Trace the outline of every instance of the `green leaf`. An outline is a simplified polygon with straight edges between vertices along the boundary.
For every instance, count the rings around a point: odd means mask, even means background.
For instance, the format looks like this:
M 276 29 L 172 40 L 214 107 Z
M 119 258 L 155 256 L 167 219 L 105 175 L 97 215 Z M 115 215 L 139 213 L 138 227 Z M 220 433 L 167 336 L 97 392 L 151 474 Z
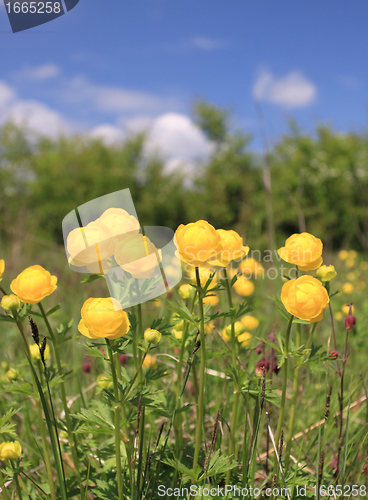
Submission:
M 52 315 L 55 312 L 61 308 L 61 304 L 58 304 L 54 306 L 54 307 L 50 309 L 46 312 L 46 316 Z
M 238 463 L 234 460 L 232 456 L 228 456 L 222 455 L 220 457 L 220 450 L 216 450 L 211 457 L 207 471 L 199 478 L 199 482 L 203 478 L 207 477 L 211 477 L 219 474 L 223 474 L 228 471 L 238 466 Z
M 90 274 L 90 275 L 83 279 L 82 279 L 80 283 L 89 283 L 94 281 L 100 278 L 104 277 L 104 274 Z

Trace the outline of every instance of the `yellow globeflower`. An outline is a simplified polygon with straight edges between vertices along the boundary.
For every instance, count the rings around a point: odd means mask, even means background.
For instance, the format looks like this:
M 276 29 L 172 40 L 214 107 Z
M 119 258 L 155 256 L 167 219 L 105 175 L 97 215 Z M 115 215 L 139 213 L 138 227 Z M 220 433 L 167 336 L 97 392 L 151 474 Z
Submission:
M 57 277 L 52 275 L 42 267 L 38 265 L 34 265 L 25 269 L 11 283 L 10 288 L 14 294 L 16 294 L 21 302 L 32 304 L 36 304 L 55 291 L 57 287 Z
M 355 259 L 348 258 L 345 262 L 346 267 L 350 269 L 354 267 L 356 264 L 356 263 Z
M 198 269 L 201 286 L 204 287 L 210 276 L 214 274 L 209 288 L 214 287 L 217 282 L 217 272 L 215 275 L 215 269 L 204 267 L 199 267 Z M 194 267 L 190 267 L 188 274 L 193 284 L 197 284 L 196 279 L 196 272 Z
M 0 281 L 2 280 L 2 276 L 5 270 L 5 263 L 4 259 L 0 259 Z
M 148 328 L 148 329 L 145 330 L 144 335 L 144 339 L 147 343 L 156 344 L 160 342 L 162 334 L 157 330 Z
M 342 289 L 343 293 L 347 294 L 351 294 L 354 290 L 354 286 L 349 282 L 347 282 L 343 284 Z
M 237 294 L 241 295 L 242 296 L 249 296 L 253 294 L 254 290 L 254 286 L 253 282 L 248 279 L 244 276 L 240 276 L 234 284 L 233 287 Z
M 214 227 L 206 221 L 202 220 L 185 225 L 181 224 L 177 229 L 175 233 L 175 241 L 178 251 L 181 260 L 196 267 L 203 266 L 209 261 L 219 258 L 222 250 L 221 237 Z
M 281 299 L 287 311 L 298 318 L 312 323 L 322 321 L 324 310 L 329 302 L 328 293 L 319 280 L 307 275 L 305 275 L 293 280 L 290 280 L 283 285 L 281 293 Z
M 114 298 L 90 298 L 86 300 L 81 309 L 81 314 L 82 318 L 78 326 L 78 331 L 85 336 L 92 339 L 102 338 L 115 339 L 122 337 L 130 330 L 130 324 L 126 312 L 122 310 L 118 301 Z
M 252 336 L 251 333 L 246 331 L 238 336 L 237 339 L 240 344 L 241 342 L 242 347 L 248 347 L 251 343 Z
M 341 321 L 343 319 L 343 315 L 342 312 L 339 311 L 334 314 L 334 318 L 338 321 Z
M 134 231 L 138 232 L 140 229 L 140 225 L 138 220 L 132 215 L 131 215 L 125 210 L 121 208 L 109 208 L 95 221 L 107 227 L 110 232 L 115 238 L 116 241 L 122 236 L 127 233 Z
M 253 258 L 247 258 L 241 262 L 239 266 L 240 271 L 247 277 L 259 277 L 263 275 L 264 271 L 262 264 L 257 261 Z
M 147 354 L 143 362 L 143 366 L 148 369 L 155 366 L 157 363 L 156 356 L 148 354 Z
M 215 306 L 219 303 L 219 299 L 218 296 L 214 295 L 210 295 L 202 299 L 204 304 L 209 304 L 214 307 Z
M 330 281 L 336 277 L 337 273 L 333 265 L 323 265 L 317 270 L 316 274 L 317 278 L 324 282 Z
M 204 324 L 204 328 L 205 334 L 212 334 L 215 326 L 214 325 L 213 321 L 209 321 Z
M 135 279 L 146 279 L 151 277 L 159 263 L 161 257 L 160 252 L 150 240 L 145 236 L 137 232 L 133 232 L 123 236 L 117 244 L 114 256 L 117 263 L 123 270 L 130 273 Z
M 307 271 L 316 269 L 323 263 L 322 254 L 323 246 L 322 241 L 311 234 L 306 232 L 301 233 L 297 233 L 289 237 L 285 242 L 285 246 L 278 249 L 278 255 L 288 263 L 296 265 L 300 270 Z
M 17 441 L 13 441 L 15 442 L 2 442 L 0 445 L 0 460 L 4 461 L 19 458 L 21 454 L 22 450 L 20 443 Z
M 240 320 L 246 330 L 252 330 L 258 327 L 259 325 L 259 320 L 255 317 L 251 315 L 244 315 Z
M 2 297 L 1 302 L 0 304 L 3 309 L 9 311 L 17 311 L 17 310 L 20 306 L 20 302 L 17 296 L 13 294 L 9 294 L 11 295 L 6 295 Z
M 212 265 L 217 266 L 226 267 L 234 260 L 240 260 L 246 256 L 249 251 L 249 247 L 243 245 L 243 239 L 236 231 L 219 229 L 217 232 L 220 236 L 222 249 L 220 255 L 216 258 L 208 262 Z
M 362 261 L 360 264 L 360 266 L 361 270 L 365 271 L 368 270 L 368 262 L 366 261 Z
M 366 284 L 365 281 L 361 280 L 360 279 L 357 285 L 358 289 L 360 290 L 364 290 L 366 288 Z
M 113 236 L 108 228 L 104 225 L 95 221 L 82 228 L 76 228 L 69 233 L 67 239 L 67 249 L 69 253 L 69 263 L 74 266 L 80 267 L 87 266 L 92 266 L 91 272 L 98 272 L 99 266 L 103 270 L 107 269 L 106 259 L 110 257 L 114 254 L 115 244 Z
M 355 250 L 350 250 L 348 253 L 348 255 L 350 259 L 354 259 L 357 258 L 358 254 Z
M 347 250 L 340 250 L 338 254 L 340 260 L 344 261 L 345 260 L 348 258 L 349 254 Z

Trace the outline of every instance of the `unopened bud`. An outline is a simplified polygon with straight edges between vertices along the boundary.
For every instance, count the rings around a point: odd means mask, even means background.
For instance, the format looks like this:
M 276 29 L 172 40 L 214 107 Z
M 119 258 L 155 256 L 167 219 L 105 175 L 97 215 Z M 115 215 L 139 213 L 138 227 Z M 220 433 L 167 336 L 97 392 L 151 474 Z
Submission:
M 1 306 L 4 310 L 11 311 L 17 311 L 20 306 L 20 301 L 16 295 L 12 294 L 8 295 L 6 295 L 2 297 L 1 302 Z
M 263 374 L 263 368 L 265 371 L 265 373 L 267 373 L 269 369 L 270 364 L 269 362 L 265 360 L 260 360 L 262 361 L 258 361 L 255 370 L 255 372 L 257 376 L 262 376 Z
M 349 313 L 345 318 L 344 320 L 346 329 L 349 330 L 353 329 L 355 327 L 356 323 L 356 317 L 352 315 L 352 304 L 350 304 L 349 307 Z
M 161 338 L 161 334 L 159 331 L 152 329 L 146 329 L 144 333 L 144 339 L 147 343 L 156 344 L 160 342 Z
M 326 282 L 330 281 L 336 277 L 337 273 L 333 265 L 323 265 L 316 271 L 316 275 L 319 280 Z
M 82 371 L 85 373 L 90 373 L 91 371 L 91 365 L 88 363 L 84 363 L 82 366 Z
M 334 360 L 338 358 L 339 356 L 338 352 L 336 350 L 332 350 L 329 355 L 329 359 L 330 359 Z

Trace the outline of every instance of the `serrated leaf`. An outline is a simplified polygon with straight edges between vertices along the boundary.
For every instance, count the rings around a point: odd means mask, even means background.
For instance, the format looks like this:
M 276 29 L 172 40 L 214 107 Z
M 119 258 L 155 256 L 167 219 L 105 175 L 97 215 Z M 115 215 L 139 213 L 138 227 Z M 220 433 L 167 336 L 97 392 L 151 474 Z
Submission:
M 232 456 L 220 455 L 220 451 L 216 450 L 211 457 L 207 471 L 199 479 L 199 480 L 206 477 L 211 477 L 219 474 L 223 474 L 228 471 L 238 466 L 238 463 L 234 460 Z

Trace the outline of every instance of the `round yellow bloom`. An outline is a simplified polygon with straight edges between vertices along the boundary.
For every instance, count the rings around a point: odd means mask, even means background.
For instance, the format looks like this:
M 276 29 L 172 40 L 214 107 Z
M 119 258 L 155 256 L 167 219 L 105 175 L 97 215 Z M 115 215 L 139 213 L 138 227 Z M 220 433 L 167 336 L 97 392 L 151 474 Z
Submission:
M 252 337 L 251 333 L 246 331 L 238 336 L 237 339 L 240 344 L 241 342 L 242 347 L 248 347 L 251 343 Z
M 139 221 L 132 215 L 131 215 L 125 210 L 121 208 L 109 208 L 95 221 L 107 227 L 111 234 L 118 239 L 125 234 L 134 231 L 138 232 L 140 228 Z
M 342 307 L 342 311 L 346 317 L 349 313 L 350 309 L 349 305 L 345 305 Z M 354 316 L 355 312 L 355 307 L 356 306 L 352 305 L 352 313 Z
M 212 268 L 206 267 L 198 267 L 199 276 L 201 285 L 203 288 L 210 277 L 210 276 L 214 274 L 214 275 L 211 282 L 210 288 L 215 286 L 218 280 L 216 270 Z M 188 274 L 193 284 L 197 285 L 196 276 L 196 272 L 194 267 L 190 266 L 189 270 L 187 269 Z
M 4 259 L 0 259 L 0 281 L 2 280 L 2 276 L 5 270 L 5 263 Z
M 145 330 L 144 335 L 144 339 L 147 343 L 156 344 L 160 342 L 162 334 L 157 330 L 148 328 L 148 329 Z
M 221 335 L 227 342 L 231 340 L 231 323 L 221 330 Z M 234 324 L 234 332 L 236 337 L 237 337 L 242 334 L 245 330 L 244 326 L 243 325 L 240 321 L 236 321 Z
M 311 234 L 306 232 L 301 233 L 297 233 L 289 237 L 286 241 L 284 246 L 277 250 L 279 256 L 288 263 L 296 265 L 300 270 L 307 271 L 317 269 L 322 264 L 323 260 L 321 256 L 322 254 L 323 246 L 322 241 Z
M 105 271 L 106 265 L 105 260 L 114 254 L 115 244 L 113 236 L 108 228 L 104 225 L 97 222 L 93 222 L 82 228 L 76 228 L 69 233 L 67 239 L 67 249 L 69 253 L 69 263 L 74 266 L 80 267 L 87 266 L 94 266 L 91 272 L 99 272 L 98 267 Z
M 334 314 L 334 318 L 338 321 L 341 321 L 343 318 L 343 314 L 339 311 Z
M 356 263 L 355 259 L 348 258 L 345 262 L 346 267 L 350 269 L 354 267 Z
M 254 286 L 253 282 L 248 279 L 244 276 L 240 276 L 234 284 L 233 287 L 237 294 L 241 295 L 242 296 L 249 296 L 253 294 L 254 290 Z
M 298 318 L 312 323 L 322 321 L 324 310 L 329 302 L 329 299 L 327 291 L 320 281 L 308 275 L 305 275 L 293 280 L 290 280 L 283 285 L 281 293 L 281 299 L 287 311 Z
M 194 291 L 193 287 L 189 284 L 184 284 L 180 286 L 178 290 L 179 295 L 184 299 L 188 299 L 191 298 Z
M 204 328 L 205 334 L 207 334 L 208 335 L 213 333 L 214 325 L 213 321 L 209 321 L 204 324 Z
M 316 271 L 316 275 L 318 279 L 325 282 L 330 281 L 336 277 L 337 273 L 333 265 L 323 265 Z
M 107 390 L 113 386 L 113 382 L 111 378 L 112 377 L 107 376 L 103 374 L 98 375 L 98 376 L 96 381 L 99 388 Z
M 118 301 L 114 298 L 88 298 L 82 306 L 81 313 L 82 318 L 78 326 L 79 332 L 85 336 L 92 339 L 102 338 L 115 339 L 122 337 L 130 330 L 130 324 L 126 312 L 122 310 Z
M 214 295 L 210 295 L 208 296 L 203 298 L 203 303 L 205 304 L 209 304 L 213 307 L 217 305 L 219 303 L 219 299 L 218 296 Z
M 11 459 L 15 459 L 20 457 L 22 449 L 20 444 L 17 440 L 13 442 L 2 442 L 0 445 L 0 460 L 5 461 Z
M 264 269 L 261 263 L 260 263 L 256 260 L 254 258 L 248 257 L 240 263 L 239 268 L 242 273 L 247 277 L 259 277 L 263 275 L 264 271 Z
M 123 236 L 117 244 L 114 256 L 117 263 L 123 270 L 129 273 L 136 279 L 147 279 L 151 277 L 159 263 L 160 257 L 160 251 L 156 249 L 155 245 L 145 236 L 139 233 L 134 232 Z
M 347 250 L 340 250 L 338 254 L 340 260 L 345 260 L 347 259 L 349 254 Z
M 221 237 L 214 227 L 206 221 L 200 219 L 199 221 L 185 225 L 181 224 L 177 229 L 175 233 L 175 242 L 178 249 L 180 259 L 196 267 L 205 265 L 208 261 L 217 259 L 220 255 L 222 250 Z
M 342 289 L 343 293 L 347 294 L 351 294 L 354 290 L 354 286 L 349 282 L 347 282 L 343 284 Z
M 368 262 L 364 261 L 363 260 L 360 264 L 360 266 L 361 270 L 365 271 L 368 270 Z
M 259 325 L 259 320 L 253 316 L 251 315 L 244 315 L 240 320 L 246 330 L 252 330 L 258 327 Z
M 358 255 L 358 253 L 354 250 L 350 250 L 348 253 L 349 258 L 351 259 L 355 259 Z
M 156 356 L 147 354 L 143 362 L 143 366 L 148 369 L 155 366 L 157 363 Z
M 9 294 L 11 295 L 6 295 L 2 297 L 1 302 L 0 304 L 3 309 L 9 311 L 17 311 L 17 310 L 20 306 L 20 302 L 17 296 L 13 294 Z
M 39 348 L 37 344 L 33 344 L 29 346 L 30 352 L 33 359 L 39 360 L 41 359 L 40 356 Z M 46 346 L 44 354 L 44 358 L 46 359 L 49 357 L 50 353 L 50 349 L 48 344 L 46 344 Z
M 11 283 L 10 288 L 14 294 L 16 294 L 21 302 L 32 304 L 36 304 L 55 291 L 57 287 L 57 277 L 52 275 L 42 267 L 38 265 L 34 265 L 25 269 Z
M 249 246 L 243 246 L 243 239 L 236 231 L 219 229 L 217 232 L 220 236 L 222 249 L 220 255 L 215 259 L 209 261 L 210 264 L 216 266 L 227 267 L 231 261 L 236 260 L 240 260 L 248 254 L 249 250 Z
M 11 368 L 5 373 L 6 377 L 9 382 L 13 380 L 15 380 L 19 378 L 19 374 L 18 371 L 13 368 Z

